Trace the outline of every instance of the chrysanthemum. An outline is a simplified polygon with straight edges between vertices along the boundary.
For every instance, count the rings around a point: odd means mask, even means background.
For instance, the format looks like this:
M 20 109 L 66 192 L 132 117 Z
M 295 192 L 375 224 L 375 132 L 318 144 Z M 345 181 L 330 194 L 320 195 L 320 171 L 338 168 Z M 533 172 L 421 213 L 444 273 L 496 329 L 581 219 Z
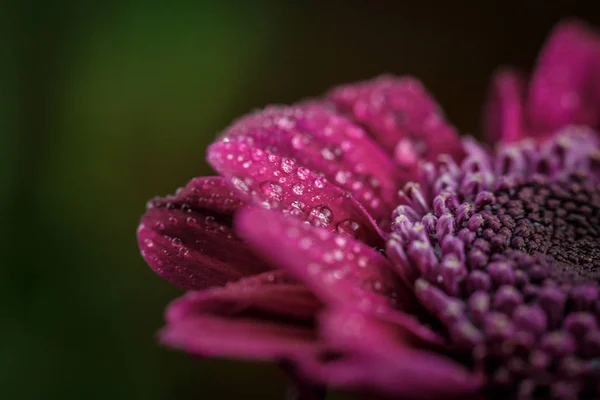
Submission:
M 137 233 L 143 257 L 159 275 L 190 292 L 167 308 L 167 327 L 160 333 L 162 342 L 198 355 L 240 357 L 284 362 L 313 384 L 400 398 L 441 398 L 592 399 L 600 397 L 600 142 L 594 130 L 600 128 L 600 38 L 580 23 L 568 22 L 557 27 L 542 53 L 527 90 L 514 72 L 505 70 L 496 77 L 486 112 L 487 144 L 457 134 L 420 83 L 413 78 L 388 76 L 335 89 L 322 99 L 291 106 L 273 106 L 238 120 L 208 149 L 208 160 L 221 177 L 196 178 L 173 196 L 152 200 Z

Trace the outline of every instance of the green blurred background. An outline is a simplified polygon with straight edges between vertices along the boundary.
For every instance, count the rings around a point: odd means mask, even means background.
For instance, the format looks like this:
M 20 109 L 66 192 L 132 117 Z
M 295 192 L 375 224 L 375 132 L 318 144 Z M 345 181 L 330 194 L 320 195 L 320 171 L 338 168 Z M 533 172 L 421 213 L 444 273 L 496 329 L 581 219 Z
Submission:
M 3 309 L 0 336 L 0 399 L 166 399 L 281 398 L 285 380 L 275 367 L 221 360 L 199 360 L 158 346 L 153 335 L 161 327 L 163 307 L 181 292 L 153 274 L 139 256 L 134 232 L 149 197 L 170 193 L 193 176 L 211 173 L 204 161 L 204 148 L 236 116 L 270 103 L 289 102 L 320 93 L 340 82 L 368 78 L 383 72 L 418 75 L 435 95 L 461 131 L 478 134 L 480 108 L 491 72 L 500 64 L 511 63 L 528 71 L 549 28 L 563 16 L 575 15 L 599 25 L 600 3 L 568 1 L 439 2 L 323 1 L 172 2 L 131 1 L 37 1 L 1 2 L 0 17 L 0 187 L 1 232 L 0 295 Z

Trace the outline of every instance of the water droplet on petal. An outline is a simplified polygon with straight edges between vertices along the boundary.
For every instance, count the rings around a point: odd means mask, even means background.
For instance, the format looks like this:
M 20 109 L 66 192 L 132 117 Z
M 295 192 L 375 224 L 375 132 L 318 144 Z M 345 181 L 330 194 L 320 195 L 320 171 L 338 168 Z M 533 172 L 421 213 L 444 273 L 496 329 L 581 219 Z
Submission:
M 319 188 L 321 189 L 325 187 L 327 180 L 326 182 L 326 178 L 322 177 L 318 177 L 320 178 L 315 179 L 314 183 L 315 187 Z
M 304 167 L 300 167 L 299 169 L 298 167 L 297 173 L 298 177 L 303 180 L 307 179 L 310 175 L 310 170 Z
M 326 227 L 332 223 L 333 219 L 333 214 L 331 210 L 326 206 L 322 205 L 316 207 L 312 209 L 309 215 L 308 219 L 311 224 L 315 226 Z
M 295 149 L 300 150 L 304 148 L 308 140 L 307 139 L 304 135 L 300 134 L 297 134 L 293 136 L 291 141 L 292 145 Z
M 283 158 L 281 162 L 281 169 L 286 173 L 290 173 L 294 170 L 295 166 L 295 161 L 289 158 Z
M 304 188 L 305 188 L 303 184 L 295 184 L 292 189 L 294 193 L 298 195 L 302 195 L 304 192 Z
M 171 241 L 172 246 L 176 247 L 180 247 L 182 246 L 182 242 L 181 239 L 177 238 L 173 238 Z
M 275 200 L 280 200 L 282 195 L 283 191 L 282 187 L 277 183 L 272 181 L 265 181 L 260 184 L 261 190 L 262 188 L 263 193 L 269 197 Z
M 352 238 L 357 239 L 362 238 L 364 230 L 362 225 L 355 221 L 350 219 L 347 219 L 340 222 L 336 225 L 337 232 L 341 234 L 346 235 Z
M 188 217 L 186 220 L 187 225 L 192 226 L 193 226 L 197 225 L 197 221 L 196 218 L 192 217 Z

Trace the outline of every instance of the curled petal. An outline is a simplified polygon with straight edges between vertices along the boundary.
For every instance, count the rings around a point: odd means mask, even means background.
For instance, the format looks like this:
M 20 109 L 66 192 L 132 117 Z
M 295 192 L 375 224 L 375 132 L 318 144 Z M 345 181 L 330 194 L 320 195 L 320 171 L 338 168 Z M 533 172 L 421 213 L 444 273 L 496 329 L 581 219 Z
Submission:
M 516 71 L 506 69 L 496 73 L 493 78 L 486 106 L 484 117 L 484 127 L 486 134 L 492 143 L 500 141 L 505 142 L 512 142 L 517 141 L 527 136 L 524 118 L 524 107 L 525 87 L 524 78 Z
M 315 314 L 322 305 L 307 288 L 283 270 L 274 270 L 229 283 L 223 287 L 216 287 L 206 290 L 189 292 L 184 296 L 170 305 L 166 314 L 167 323 L 171 324 L 200 315 L 220 315 L 225 317 L 248 316 L 270 316 L 274 319 L 304 321 L 308 323 L 314 319 Z
M 314 352 L 314 343 L 315 339 L 313 330 L 309 328 L 283 324 L 278 322 L 264 321 L 243 318 L 228 320 L 208 315 L 201 315 L 167 326 L 160 334 L 160 340 L 165 344 L 196 355 L 268 360 L 294 359 L 299 354 Z
M 324 174 L 329 180 L 350 193 L 378 220 L 388 217 L 391 209 L 395 204 L 395 170 L 393 162 L 372 140 L 361 127 L 344 117 L 329 110 L 323 105 L 315 103 L 308 103 L 291 107 L 272 106 L 253 114 L 243 117 L 226 130 L 220 139 L 224 141 L 239 141 L 249 145 L 290 159 L 302 166 Z
M 315 333 L 313 327 L 316 313 L 321 308 L 321 304 L 306 288 L 287 276 L 284 271 L 269 272 L 221 287 L 198 292 L 191 292 L 171 304 L 167 311 L 167 325 L 160 334 L 161 340 L 166 344 L 198 355 L 209 356 L 230 356 L 246 358 L 279 360 L 293 358 L 300 354 L 310 354 L 314 352 Z
M 229 281 L 237 280 L 244 276 L 265 271 L 267 268 L 234 233 L 231 225 L 234 212 L 243 204 L 237 195 L 231 191 L 222 178 L 216 177 L 194 178 L 185 188 L 181 189 L 174 196 L 152 199 L 138 229 L 137 236 L 142 256 L 155 272 L 168 281 L 183 288 L 192 290 L 218 285 L 222 285 Z
M 383 234 L 366 211 L 352 196 L 328 181 L 325 177 L 297 164 L 293 159 L 284 158 L 240 142 L 219 142 L 209 147 L 208 160 L 211 165 L 231 182 L 244 198 L 271 209 L 277 209 L 288 215 L 292 215 L 304 220 L 315 226 L 342 233 L 360 239 L 373 246 L 381 244 Z
M 555 28 L 540 55 L 534 72 L 529 90 L 528 105 L 528 114 L 532 127 L 541 131 L 552 131 L 569 124 L 580 124 L 592 127 L 600 127 L 600 36 L 583 23 L 575 20 L 562 23 Z
M 445 119 L 436 103 L 419 81 L 411 77 L 382 76 L 369 81 L 346 85 L 335 89 L 330 93 L 329 98 L 341 112 L 351 115 L 356 121 L 365 126 L 381 145 L 391 154 L 395 154 L 396 163 L 407 169 L 412 169 L 416 161 L 421 159 L 435 161 L 440 154 L 448 154 L 460 161 L 463 155 L 463 149 L 457 132 Z
M 461 365 L 441 355 L 416 348 L 406 341 L 402 333 L 393 325 L 353 309 L 335 309 L 321 317 L 320 331 L 323 337 L 323 342 L 329 352 L 338 356 L 316 362 L 308 359 L 302 365 L 308 375 L 327 382 L 333 387 L 337 387 L 404 398 L 434 399 L 455 398 L 473 393 L 482 387 L 483 380 L 479 375 L 469 372 Z

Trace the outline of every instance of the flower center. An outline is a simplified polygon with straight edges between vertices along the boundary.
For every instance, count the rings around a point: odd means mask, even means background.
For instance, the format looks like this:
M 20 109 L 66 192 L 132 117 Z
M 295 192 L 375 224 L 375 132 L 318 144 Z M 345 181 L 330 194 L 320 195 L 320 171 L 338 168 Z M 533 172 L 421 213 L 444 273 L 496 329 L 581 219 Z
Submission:
M 551 259 L 544 262 L 540 271 L 534 271 L 533 278 L 544 278 L 551 276 L 558 281 L 573 283 L 600 281 L 600 189 L 597 185 L 585 180 L 582 175 L 575 175 L 557 182 L 549 182 L 542 177 L 512 187 L 498 190 L 494 193 L 497 204 L 487 206 L 478 215 L 483 227 L 478 230 L 478 236 L 488 242 L 492 253 L 498 253 L 509 258 L 516 251 L 549 255 Z
M 401 276 L 414 290 L 421 303 L 439 320 L 450 343 L 473 360 L 476 368 L 488 377 L 490 390 L 502 398 L 514 396 L 525 399 L 558 398 L 598 398 L 600 366 L 600 188 L 595 155 L 597 144 L 585 136 L 560 136 L 538 147 L 518 146 L 496 154 L 489 154 L 479 148 L 471 148 L 461 166 L 442 160 L 439 166 L 424 166 L 420 183 L 407 184 L 401 193 L 402 203 L 393 214 L 392 234 L 387 247 L 389 257 L 395 261 Z

